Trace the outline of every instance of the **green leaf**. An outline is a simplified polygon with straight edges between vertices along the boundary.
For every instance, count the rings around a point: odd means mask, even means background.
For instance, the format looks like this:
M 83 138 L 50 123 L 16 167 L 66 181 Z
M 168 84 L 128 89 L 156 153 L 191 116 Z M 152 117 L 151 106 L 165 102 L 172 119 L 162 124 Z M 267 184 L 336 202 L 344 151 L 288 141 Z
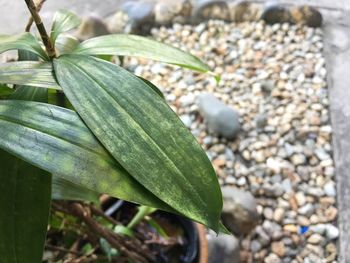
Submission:
M 89 39 L 81 43 L 74 52 L 75 54 L 90 55 L 108 55 L 131 56 L 141 57 L 154 60 L 176 65 L 202 72 L 210 71 L 210 68 L 196 57 L 181 50 L 148 38 L 135 35 L 119 34 L 112 34 Z
M 75 28 L 79 26 L 81 22 L 81 19 L 75 14 L 67 10 L 59 10 L 59 11 L 55 13 L 51 30 L 50 38 L 54 44 L 57 38 L 61 33 L 66 32 Z
M 192 135 L 163 99 L 162 101 L 154 90 L 133 74 L 114 64 L 92 57 L 73 55 L 64 55 L 54 61 L 55 72 L 59 83 L 69 100 L 90 129 L 112 155 L 130 174 L 146 188 L 178 212 L 213 229 L 218 231 L 218 222 L 222 207 L 222 196 L 216 175 L 212 166 L 205 153 Z
M 37 87 L 33 87 L 22 85 L 16 85 L 15 90 L 15 91 L 9 98 L 9 99 L 20 100 L 26 100 L 42 102 L 47 102 L 48 100 L 48 89 L 45 89 Z M 19 50 L 18 52 L 18 56 L 20 61 L 34 61 L 38 60 L 38 58 L 35 54 L 28 51 L 23 50 Z
M 96 139 L 77 114 L 73 111 L 48 104 L 35 102 L 3 100 L 0 104 L 0 147 L 22 159 L 67 181 L 99 193 L 106 193 L 117 198 L 158 208 L 168 211 L 173 210 L 153 195 L 134 179 L 115 161 Z
M 19 62 L 0 63 L 0 83 L 9 84 L 13 84 L 30 86 L 48 88 L 57 89 L 61 89 L 57 84 L 54 78 L 52 70 L 52 62 L 22 61 L 17 61 Z
M 0 84 L 0 99 L 3 98 L 5 98 L 10 95 L 14 92 L 14 89 L 10 88 L 6 85 L 4 84 Z
M 79 45 L 79 40 L 74 37 L 67 35 L 62 35 L 62 34 L 57 37 L 55 44 L 56 50 L 58 51 L 59 55 L 72 53 L 71 52 Z
M 51 193 L 51 175 L 45 171 L 33 166 L 14 156 L 0 149 L 0 177 L 1 183 L 6 189 L 1 191 L 2 194 L 0 204 L 1 213 L 0 216 L 0 233 L 2 243 L 7 244 L 0 247 L 0 254 L 4 262 L 40 262 L 42 258 L 50 209 Z M 16 88 L 16 90 L 9 98 L 21 100 L 36 100 L 45 101 L 45 93 L 47 98 L 47 89 L 21 86 Z M 37 59 L 36 55 L 24 50 L 19 50 L 19 60 Z
M 49 59 L 46 53 L 42 48 L 39 42 L 32 34 L 28 33 L 22 33 L 24 34 L 16 35 L 0 35 L 0 53 L 2 53 L 9 50 L 26 50 L 31 52 L 37 55 L 43 59 L 45 60 L 49 60 Z
M 24 162 L 0 149 L 0 190 L 1 194 L 0 203 L 0 238 L 1 236 L 0 248 L 1 262 L 12 263 L 22 262 L 31 263 L 41 262 L 45 240 L 49 214 L 51 195 L 51 175 L 40 170 Z
M 161 98 L 165 100 L 164 93 L 163 95 L 162 91 L 151 82 L 143 78 L 138 76 L 139 80 L 140 79 L 157 93 Z
M 54 175 L 52 181 L 52 197 L 53 199 L 64 200 L 76 200 L 89 201 L 97 203 L 99 202 L 99 195 L 98 193 L 91 190 L 78 185 Z

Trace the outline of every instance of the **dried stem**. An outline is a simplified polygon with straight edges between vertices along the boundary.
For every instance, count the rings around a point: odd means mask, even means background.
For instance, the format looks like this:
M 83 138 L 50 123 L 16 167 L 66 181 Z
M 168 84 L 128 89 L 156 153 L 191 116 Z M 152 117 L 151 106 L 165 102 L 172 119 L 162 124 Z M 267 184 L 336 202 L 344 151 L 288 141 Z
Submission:
M 30 17 L 27 24 L 25 28 L 25 32 L 30 32 L 31 28 L 32 25 L 34 21 L 32 16 L 30 16 Z M 46 0 L 42 0 L 36 5 L 36 9 L 38 13 L 39 13 L 42 7 Z
M 37 9 L 33 1 L 34 0 L 25 0 L 26 3 L 29 10 L 36 25 L 41 37 L 44 44 L 49 57 L 51 58 L 51 59 L 56 57 L 55 49 L 54 48 L 49 36 L 48 35 L 45 28 Z
M 45 248 L 50 250 L 63 252 L 71 254 L 75 254 L 76 255 L 81 256 L 81 253 L 77 252 L 78 251 L 73 251 L 65 248 L 51 245 L 46 244 L 45 247 Z
M 127 240 L 115 233 L 104 227 L 94 220 L 91 216 L 91 210 L 87 207 L 82 204 L 78 203 L 63 203 L 63 202 L 59 204 L 55 202 L 53 205 L 54 209 L 74 216 L 82 220 L 91 231 L 107 240 L 111 246 L 119 250 L 123 254 L 130 258 L 135 262 L 143 263 L 152 262 L 153 258 L 148 251 L 142 251 L 141 246 L 136 246 L 131 240 Z

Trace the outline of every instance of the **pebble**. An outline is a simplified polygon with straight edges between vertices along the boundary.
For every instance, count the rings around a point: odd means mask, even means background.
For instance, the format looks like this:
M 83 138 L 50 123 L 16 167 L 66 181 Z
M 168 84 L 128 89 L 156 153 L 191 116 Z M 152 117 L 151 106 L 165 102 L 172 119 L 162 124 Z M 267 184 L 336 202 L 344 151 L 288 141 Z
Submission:
M 240 249 L 239 244 L 239 240 L 235 236 L 231 235 L 220 234 L 218 235 L 211 230 L 207 236 L 208 238 L 208 251 L 209 257 L 208 262 L 211 263 L 219 262 L 226 263 L 239 263 L 239 253 Z
M 273 218 L 276 222 L 281 222 L 284 216 L 285 212 L 286 211 L 282 208 L 278 208 L 274 211 Z
M 241 254 L 248 258 L 247 262 L 308 262 L 320 262 L 320 254 L 326 256 L 326 246 L 337 242 L 339 231 L 334 224 L 337 217 L 335 177 L 334 163 L 332 157 L 332 128 L 330 124 L 328 92 L 326 85 L 327 73 L 323 56 L 322 30 L 284 23 L 271 25 L 261 22 L 229 23 L 217 20 L 210 20 L 194 26 L 177 24 L 169 27 L 152 28 L 152 37 L 192 53 L 208 64 L 214 73 L 221 75 L 221 81 L 217 84 L 213 78 L 206 74 L 198 74 L 156 62 L 126 58 L 125 63 L 130 68 L 135 68 L 139 74 L 161 88 L 167 101 L 202 145 L 213 164 L 221 183 L 226 187 L 252 194 L 254 216 L 248 220 L 253 224 L 237 223 L 236 219 L 226 218 L 226 223 L 231 222 L 230 228 L 248 235 L 241 242 Z M 237 112 L 234 122 L 238 128 L 234 136 L 226 136 L 220 132 L 215 132 L 216 127 L 209 128 L 207 118 L 197 100 L 198 96 L 209 93 L 223 105 Z M 208 11 L 210 4 L 202 4 L 206 7 L 200 11 L 204 16 L 212 12 L 219 16 L 226 16 L 226 5 L 217 5 Z M 314 234 L 318 234 L 323 238 L 319 243 L 315 242 L 314 237 L 307 241 Z M 322 232 L 316 232 L 311 230 L 320 225 L 324 225 Z M 249 218 L 243 212 L 248 208 L 243 208 L 239 214 L 241 218 Z M 310 256 L 311 251 L 319 252 L 316 259 Z M 276 249 L 282 247 L 281 240 L 284 245 L 284 254 Z M 249 240 L 248 246 L 242 246 L 245 239 Z M 238 202 L 235 208 L 244 206 Z M 274 243 L 274 252 L 270 249 Z M 212 107 L 207 112 L 216 110 Z
M 335 185 L 333 181 L 330 181 L 326 183 L 323 188 L 324 191 L 327 196 L 334 197 L 336 196 L 336 192 Z
M 323 237 L 319 234 L 315 233 L 316 234 L 312 234 L 307 240 L 308 243 L 313 244 L 318 244 L 322 242 L 323 241 Z
M 239 236 L 243 234 L 247 234 L 257 225 L 259 218 L 256 202 L 254 198 L 251 193 L 247 192 L 237 189 L 230 187 L 226 186 L 222 188 L 223 198 L 224 202 L 222 214 L 222 220 L 226 227 L 232 232 Z
M 270 253 L 264 260 L 265 263 L 280 263 L 282 262 L 280 258 L 275 254 L 274 253 Z
M 277 242 L 273 242 L 271 245 L 271 251 L 280 257 L 283 257 L 285 254 L 285 246 L 283 241 L 279 241 Z
M 239 113 L 232 108 L 226 105 L 212 94 L 208 93 L 204 93 L 197 96 L 197 104 L 200 112 L 207 123 L 209 131 L 213 132 L 219 135 L 223 136 L 228 139 L 232 139 L 236 137 L 240 131 L 241 127 L 239 121 Z

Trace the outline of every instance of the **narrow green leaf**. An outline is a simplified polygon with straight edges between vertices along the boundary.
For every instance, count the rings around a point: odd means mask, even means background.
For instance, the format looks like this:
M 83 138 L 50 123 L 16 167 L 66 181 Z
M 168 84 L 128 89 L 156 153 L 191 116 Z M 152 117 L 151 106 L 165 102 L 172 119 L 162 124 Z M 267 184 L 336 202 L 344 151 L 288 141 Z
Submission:
M 90 129 L 112 155 L 134 178 L 155 195 L 180 213 L 194 220 L 207 225 L 215 230 L 218 230 L 218 222 L 222 207 L 222 196 L 216 175 L 212 166 L 205 153 L 192 135 L 164 100 L 160 100 L 155 91 L 133 74 L 114 64 L 96 58 L 76 55 L 64 55 L 54 61 L 55 72 L 59 83 L 69 100 Z
M 53 75 L 52 68 L 52 62 L 24 61 L 17 61 L 19 62 L 0 63 L 0 83 L 22 85 L 56 89 L 60 89 L 55 80 Z
M 108 55 L 131 56 L 141 57 L 172 64 L 202 72 L 210 71 L 210 68 L 196 57 L 181 50 L 148 38 L 142 37 L 142 36 L 122 34 L 112 34 L 89 39 L 81 43 L 74 52 L 75 54 L 90 55 Z
M 33 87 L 22 85 L 16 85 L 15 87 L 15 91 L 9 98 L 9 99 L 20 100 L 26 100 L 42 102 L 47 102 L 48 100 L 48 89 L 45 89 L 37 87 Z M 18 53 L 18 57 L 20 61 L 36 61 L 38 60 L 38 56 L 33 53 L 30 52 L 25 50 L 19 50 Z
M 0 190 L 1 194 L 0 203 L 0 235 L 1 239 L 0 246 L 0 262 L 12 263 L 34 263 L 41 262 L 45 240 L 49 214 L 51 195 L 51 175 L 40 170 L 24 162 L 0 149 Z
M 43 59 L 45 60 L 49 60 L 49 59 L 46 53 L 42 48 L 39 42 L 32 34 L 28 33 L 22 33 L 24 34 L 16 35 L 0 35 L 0 53 L 2 53 L 9 50 L 26 50 L 31 52 L 37 55 Z
M 60 55 L 64 54 L 68 54 L 72 52 L 79 44 L 79 40 L 74 37 L 67 35 L 62 35 L 62 34 L 58 36 L 55 43 L 55 47 L 59 54 Z
M 115 161 L 96 139 L 77 114 L 73 111 L 48 104 L 25 101 L 8 101 L 2 100 L 0 104 L 0 147 L 24 160 L 61 178 L 75 184 L 99 193 L 105 193 L 121 199 L 146 205 L 168 211 L 173 210 L 153 195 L 134 179 Z
M 75 14 L 67 10 L 60 10 L 55 13 L 51 30 L 50 38 L 54 44 L 57 38 L 61 33 L 66 32 L 75 28 L 79 26 L 81 22 L 81 19 Z
M 89 201 L 97 203 L 99 202 L 99 195 L 98 193 L 91 190 L 78 185 L 54 175 L 52 179 L 52 197 L 53 199 L 64 200 L 76 200 Z

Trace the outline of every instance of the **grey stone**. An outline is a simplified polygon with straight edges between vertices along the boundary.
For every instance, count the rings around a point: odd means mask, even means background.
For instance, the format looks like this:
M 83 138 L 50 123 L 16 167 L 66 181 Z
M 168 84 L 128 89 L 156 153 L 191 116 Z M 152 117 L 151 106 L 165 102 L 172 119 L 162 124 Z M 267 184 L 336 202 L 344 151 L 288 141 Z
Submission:
M 107 23 L 108 27 L 108 30 L 112 33 L 129 33 L 130 29 L 129 25 L 131 22 L 129 17 L 128 14 L 122 11 L 117 11 L 114 15 L 109 18 Z
M 84 40 L 98 36 L 110 34 L 109 30 L 108 30 L 107 26 L 102 19 L 97 16 L 91 15 L 90 16 L 83 19 L 81 24 L 78 29 L 76 36 L 79 40 Z
M 198 0 L 197 2 L 196 0 L 196 5 L 193 12 L 194 14 L 195 20 L 217 19 L 226 20 L 230 20 L 230 12 L 227 4 L 226 1 L 222 0 Z
M 292 21 L 295 23 L 302 24 L 306 25 L 310 27 L 320 27 L 322 26 L 323 18 L 321 14 L 317 9 L 310 6 L 299 6 L 297 7 L 291 8 L 290 13 L 291 13 Z
M 284 179 L 282 182 L 282 186 L 284 190 L 284 192 L 288 193 L 287 194 L 291 192 L 293 190 L 292 185 L 292 183 L 290 179 L 288 178 Z
M 190 115 L 184 114 L 186 115 L 181 115 L 180 118 L 181 120 L 187 128 L 190 128 L 192 123 L 192 119 Z
M 339 234 L 339 229 L 335 226 L 331 224 L 316 224 L 318 225 L 313 225 L 310 227 L 310 231 L 317 233 L 321 235 L 325 235 L 328 240 L 332 240 L 338 238 Z
M 236 3 L 236 2 L 229 4 L 230 14 L 231 16 L 231 20 L 235 22 L 256 21 L 259 19 L 260 15 L 261 9 L 257 4 L 251 3 L 247 1 L 243 1 Z
M 189 18 L 191 14 L 192 9 L 192 5 L 190 1 L 188 0 L 180 0 L 176 1 L 170 0 L 165 0 L 157 2 L 154 8 L 155 18 L 155 22 L 159 25 L 168 25 L 175 21 L 179 23 L 179 17 L 183 17 L 183 21 L 180 22 L 186 22 Z
M 255 253 L 259 251 L 262 247 L 262 246 L 259 241 L 255 240 L 254 239 L 251 243 L 251 244 L 250 248 L 253 253 Z
M 269 235 L 265 232 L 262 226 L 258 225 L 255 230 L 256 234 L 258 235 L 258 239 L 260 243 L 264 246 L 265 246 L 269 244 L 271 239 L 270 239 Z
M 287 8 L 281 5 L 275 3 L 269 2 L 265 4 L 265 8 L 261 16 L 261 17 L 266 23 L 271 24 L 289 22 L 293 21 L 292 20 L 291 15 Z
M 142 34 L 149 33 L 150 29 L 155 23 L 155 18 L 154 11 L 155 1 L 149 0 L 139 0 L 135 1 L 127 1 L 122 5 L 121 10 L 127 14 L 130 22 L 128 31 L 134 33 Z
M 257 207 L 256 202 L 253 196 L 248 192 L 243 191 L 232 187 L 223 187 L 222 190 L 223 198 L 224 202 L 222 214 L 222 219 L 224 224 L 230 231 L 239 236 L 245 234 L 247 234 L 255 227 L 259 220 L 259 215 L 257 211 Z
M 268 117 L 267 114 L 261 113 L 262 114 L 258 114 L 255 118 L 256 127 L 258 128 L 262 128 L 266 126 L 268 121 Z
M 198 107 L 201 114 L 204 118 L 207 124 L 210 131 L 218 134 L 228 139 L 232 139 L 236 137 L 241 129 L 239 121 L 239 115 L 233 108 L 229 107 L 219 100 L 213 95 L 209 93 L 205 93 L 198 95 L 197 100 Z
M 326 224 L 326 235 L 327 239 L 332 240 L 338 238 L 339 234 L 339 229 L 333 225 L 331 224 Z
M 279 239 L 283 234 L 281 225 L 278 225 L 280 224 L 268 220 L 264 220 L 262 226 L 266 232 L 269 236 L 275 239 Z
M 336 195 L 336 190 L 334 182 L 330 181 L 326 183 L 323 188 L 326 195 L 331 197 L 335 197 Z
M 298 213 L 302 215 L 309 216 L 311 216 L 312 212 L 313 214 L 314 209 L 313 205 L 309 203 L 306 204 L 298 209 Z
M 240 252 L 239 244 L 239 240 L 235 236 L 231 235 L 220 234 L 217 236 L 212 230 L 208 235 L 208 239 L 209 263 L 239 263 L 239 250 Z
M 280 258 L 275 254 L 274 253 L 270 253 L 265 259 L 264 262 L 267 263 L 280 263 L 282 262 Z
M 153 10 L 155 4 L 154 1 L 147 0 L 139 1 L 141 0 L 137 1 L 126 1 L 122 6 L 122 10 L 126 13 L 127 13 L 130 18 L 136 22 L 140 23 L 145 22 L 149 22 L 153 20 L 154 19 L 154 15 Z

